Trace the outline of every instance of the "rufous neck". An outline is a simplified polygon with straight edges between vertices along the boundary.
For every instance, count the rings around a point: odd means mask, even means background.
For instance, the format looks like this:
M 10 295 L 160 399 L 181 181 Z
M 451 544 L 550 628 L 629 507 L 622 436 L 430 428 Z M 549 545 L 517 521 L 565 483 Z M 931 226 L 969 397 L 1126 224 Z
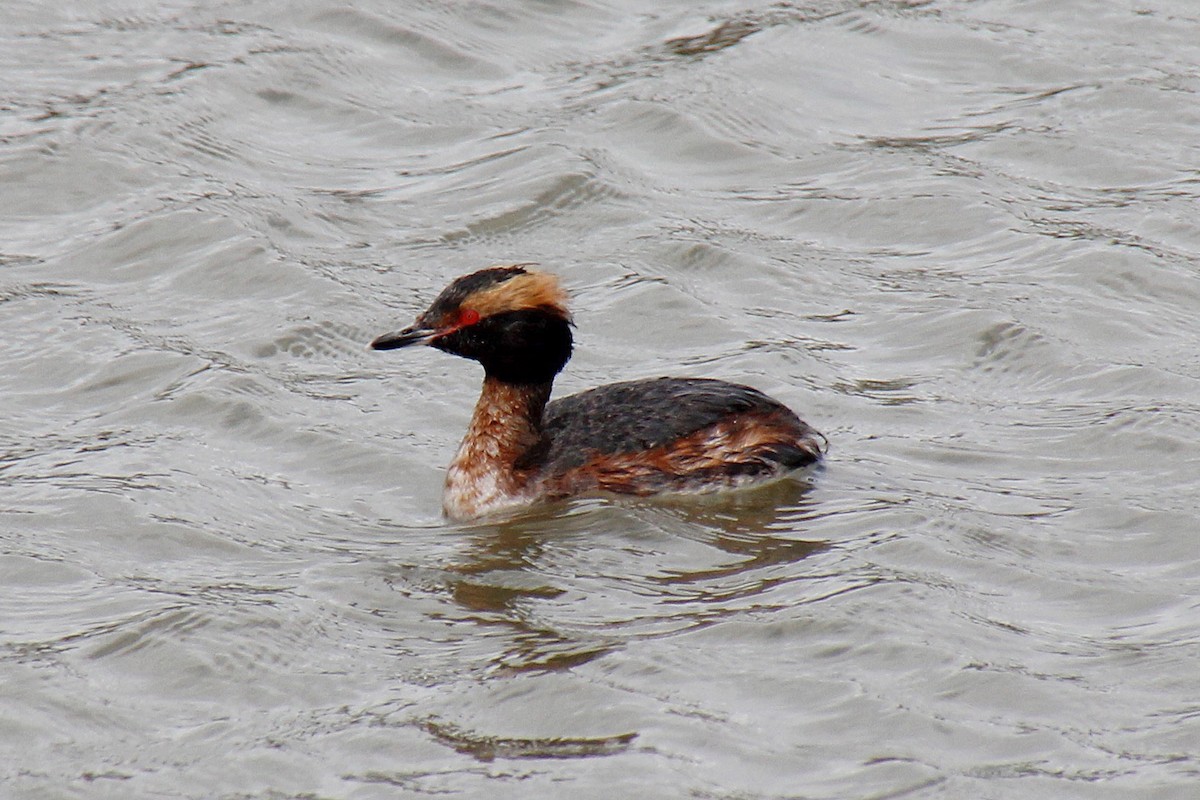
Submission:
M 541 440 L 543 414 L 551 392 L 552 383 L 524 384 L 509 383 L 487 376 L 474 411 L 467 435 L 467 440 L 474 440 L 489 451 L 485 454 L 511 464 Z

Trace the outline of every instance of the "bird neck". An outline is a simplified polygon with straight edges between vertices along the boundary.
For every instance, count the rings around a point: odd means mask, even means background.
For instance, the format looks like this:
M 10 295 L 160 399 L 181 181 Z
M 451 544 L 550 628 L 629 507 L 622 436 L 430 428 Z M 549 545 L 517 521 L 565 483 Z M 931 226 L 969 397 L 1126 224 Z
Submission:
M 453 518 L 471 517 L 518 497 L 530 479 L 534 459 L 530 459 L 545 443 L 543 431 L 543 415 L 553 383 L 517 384 L 486 377 L 466 434 L 446 473 L 445 511 Z
M 484 379 L 481 395 L 475 407 L 465 440 L 475 440 L 488 449 L 504 456 L 506 460 L 514 460 L 541 440 L 543 415 L 552 389 L 552 382 L 521 384 L 508 382 L 489 376 Z

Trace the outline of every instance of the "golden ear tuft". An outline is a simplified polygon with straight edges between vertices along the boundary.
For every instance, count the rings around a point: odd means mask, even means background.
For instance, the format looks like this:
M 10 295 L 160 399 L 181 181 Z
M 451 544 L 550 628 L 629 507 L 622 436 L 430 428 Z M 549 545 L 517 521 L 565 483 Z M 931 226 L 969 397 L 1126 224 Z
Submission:
M 524 274 L 517 275 L 504 282 L 480 291 L 467 298 L 463 304 L 477 311 L 484 317 L 505 312 L 536 309 L 541 309 L 555 313 L 569 320 L 568 296 L 554 274 L 527 270 Z

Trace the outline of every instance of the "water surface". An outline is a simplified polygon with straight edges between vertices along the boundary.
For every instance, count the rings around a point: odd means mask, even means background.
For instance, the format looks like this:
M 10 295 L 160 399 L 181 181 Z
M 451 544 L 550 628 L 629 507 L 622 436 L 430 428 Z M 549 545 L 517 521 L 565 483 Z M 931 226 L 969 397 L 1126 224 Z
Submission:
M 815 2 L 141 3 L 92 0 L 63 6 L 15 2 L 0 13 L 0 580 L 0 791 L 7 798 L 266 798 L 521 797 L 861 798 L 1194 797 L 1200 774 L 1200 563 L 1197 544 L 1200 461 L 1200 139 L 1200 14 L 1189 2 Z M 577 352 L 557 391 L 670 372 L 752 383 L 794 407 L 833 442 L 827 467 L 811 477 L 729 497 L 624 503 L 587 500 L 482 525 L 450 525 L 439 514 L 440 479 L 478 392 L 478 367 L 434 352 L 369 353 L 369 339 L 408 321 L 451 278 L 491 263 L 535 261 L 561 275 L 575 297 Z

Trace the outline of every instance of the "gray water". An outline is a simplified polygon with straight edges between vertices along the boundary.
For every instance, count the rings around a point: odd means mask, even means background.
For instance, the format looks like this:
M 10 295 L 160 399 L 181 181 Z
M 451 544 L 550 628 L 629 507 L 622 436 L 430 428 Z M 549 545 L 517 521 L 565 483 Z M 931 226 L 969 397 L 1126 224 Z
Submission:
M 1200 205 L 1200 7 L 1189 0 L 987 0 L 775 2 L 151 2 L 4 3 L 0 19 L 0 797 L 9 798 L 901 798 L 1200 798 Z M 478 366 L 431 350 L 372 353 L 367 341 L 408 321 L 455 275 L 506 261 L 535 261 L 561 275 L 575 298 L 577 353 L 556 391 L 657 374 L 705 375 L 754 384 L 790 404 L 832 441 L 828 465 L 809 479 L 711 499 L 577 503 L 534 510 L 504 523 L 457 526 L 439 516 L 440 481 L 478 391 Z

